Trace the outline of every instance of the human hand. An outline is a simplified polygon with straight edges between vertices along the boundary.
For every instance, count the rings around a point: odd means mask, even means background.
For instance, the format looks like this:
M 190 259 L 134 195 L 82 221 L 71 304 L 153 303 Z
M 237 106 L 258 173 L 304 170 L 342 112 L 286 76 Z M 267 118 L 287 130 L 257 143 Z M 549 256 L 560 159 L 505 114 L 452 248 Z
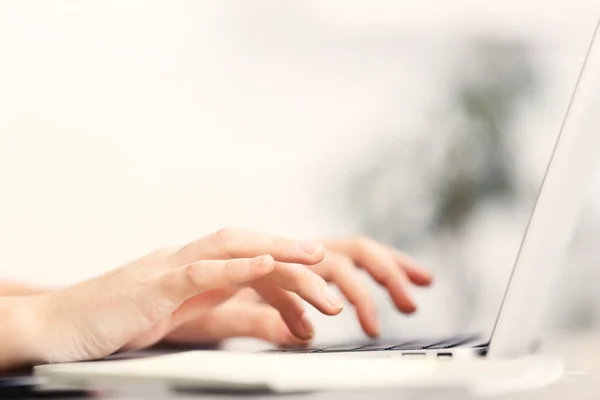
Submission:
M 410 285 L 429 286 L 432 281 L 432 275 L 404 253 L 383 244 L 364 237 L 358 238 L 332 238 L 320 240 L 326 247 L 324 259 L 317 264 L 305 266 L 327 281 L 337 285 L 348 300 L 355 308 L 363 330 L 370 336 L 377 336 L 379 332 L 379 322 L 374 301 L 364 282 L 358 273 L 358 268 L 363 268 L 380 284 L 385 287 L 396 306 L 402 313 L 413 313 L 417 308 L 409 293 Z M 226 339 L 238 337 L 250 337 L 264 340 L 280 345 L 296 345 L 304 342 L 291 334 L 275 309 L 261 302 L 252 289 L 246 289 L 226 302 L 217 306 L 207 297 L 197 298 L 194 306 L 195 316 L 179 326 L 164 326 L 162 331 L 154 333 L 159 336 L 164 336 L 163 342 L 190 344 L 215 344 Z M 143 339 L 137 346 L 142 346 L 147 339 Z
M 197 298 L 190 312 L 182 311 L 183 318 L 175 323 L 165 324 L 159 330 L 152 332 L 152 336 L 143 336 L 129 344 L 130 348 L 141 348 L 160 340 L 160 345 L 173 346 L 199 346 L 214 347 L 219 346 L 228 339 L 241 338 L 250 338 L 262 340 L 275 345 L 291 346 L 306 345 L 312 337 L 308 338 L 300 338 L 292 334 L 278 310 L 263 301 L 259 294 L 250 288 L 244 288 L 227 300 L 215 305 L 214 298 L 220 296 L 214 291 L 212 297 Z
M 20 330 L 27 336 L 19 342 L 28 343 L 27 354 L 30 362 L 63 362 L 103 358 L 120 349 L 147 346 L 160 339 L 165 329 L 183 325 L 191 320 L 195 311 L 202 312 L 205 308 L 196 305 L 218 304 L 228 299 L 241 287 L 250 287 L 281 315 L 281 319 L 295 340 L 305 341 L 311 339 L 314 329 L 305 315 L 301 298 L 326 315 L 337 315 L 343 307 L 343 301 L 329 289 L 324 279 L 306 267 L 323 261 L 325 251 L 323 245 L 234 229 L 225 229 L 179 248 L 160 250 L 100 276 L 65 289 L 23 298 L 20 302 L 20 312 L 26 314 L 27 329 Z
M 432 285 L 433 275 L 406 254 L 394 248 L 366 237 L 354 237 L 352 238 L 331 238 L 319 240 L 326 248 L 325 258 L 320 262 L 306 267 L 328 281 L 337 285 L 343 294 L 354 307 L 364 332 L 373 337 L 378 336 L 380 330 L 376 307 L 372 296 L 358 273 L 358 269 L 363 269 L 379 284 L 384 287 L 398 310 L 406 314 L 414 313 L 418 308 L 410 293 L 411 285 L 423 287 Z

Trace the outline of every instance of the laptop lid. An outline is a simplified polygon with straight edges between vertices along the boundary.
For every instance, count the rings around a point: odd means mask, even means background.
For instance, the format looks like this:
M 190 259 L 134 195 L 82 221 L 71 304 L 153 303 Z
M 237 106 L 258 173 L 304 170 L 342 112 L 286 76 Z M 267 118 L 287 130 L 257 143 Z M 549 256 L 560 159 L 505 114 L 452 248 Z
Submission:
M 568 262 L 565 258 L 591 178 L 600 156 L 600 126 L 594 125 L 596 115 L 600 112 L 600 20 L 598 20 L 575 87 L 571 100 L 540 189 L 535 207 L 528 224 L 491 339 L 487 356 L 496 357 L 518 356 L 534 351 L 540 337 L 544 311 L 563 265 L 568 268 Z

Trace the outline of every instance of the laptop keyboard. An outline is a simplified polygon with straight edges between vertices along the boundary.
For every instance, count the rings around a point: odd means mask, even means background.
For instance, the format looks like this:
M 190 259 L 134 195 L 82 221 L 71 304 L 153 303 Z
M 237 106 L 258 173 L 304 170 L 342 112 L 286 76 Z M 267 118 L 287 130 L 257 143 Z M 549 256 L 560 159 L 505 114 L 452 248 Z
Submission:
M 485 347 L 488 343 L 481 340 L 480 336 L 476 335 L 461 335 L 448 338 L 435 340 L 410 340 L 406 341 L 390 340 L 386 340 L 359 344 L 355 343 L 306 348 L 292 348 L 268 350 L 268 352 L 283 353 L 329 353 L 352 352 L 379 351 L 393 351 L 404 350 L 408 351 L 432 349 L 450 349 L 458 347 L 465 347 L 476 348 Z

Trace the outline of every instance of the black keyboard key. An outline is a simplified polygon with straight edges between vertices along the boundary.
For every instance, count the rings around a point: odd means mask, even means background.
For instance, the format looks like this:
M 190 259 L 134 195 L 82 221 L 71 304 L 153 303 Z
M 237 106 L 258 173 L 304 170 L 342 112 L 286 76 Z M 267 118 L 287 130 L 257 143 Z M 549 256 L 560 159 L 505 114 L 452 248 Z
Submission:
M 444 340 L 438 343 L 431 344 L 425 348 L 429 349 L 447 349 L 465 345 L 474 342 L 479 336 L 463 336 L 461 337 L 456 337 Z
M 355 351 L 382 351 L 387 350 L 395 346 L 397 346 L 398 342 L 399 341 L 388 341 L 390 342 L 383 341 L 379 341 L 377 342 L 373 342 L 362 346 L 354 350 Z
M 327 353 L 330 352 L 345 352 L 354 351 L 364 346 L 364 344 L 341 344 L 339 345 L 330 346 L 324 347 L 319 349 L 318 352 L 322 353 L 323 352 Z
M 295 347 L 293 348 L 283 348 L 267 350 L 266 352 L 269 353 L 289 353 L 296 354 L 307 353 L 311 353 L 318 352 L 319 348 L 296 347 Z
M 276 353 L 291 353 L 295 354 L 310 353 L 332 353 L 374 351 L 410 351 L 430 349 L 448 349 L 470 344 L 474 347 L 486 347 L 488 342 L 482 342 L 479 336 L 473 335 L 464 335 L 441 339 L 432 339 L 434 338 L 406 341 L 383 339 L 375 342 L 359 343 L 349 343 L 333 345 L 325 345 L 320 347 L 304 348 L 301 347 L 270 350 L 267 352 Z
M 438 341 L 430 340 L 414 340 L 416 341 L 412 341 L 400 344 L 397 345 L 388 349 L 389 350 L 421 350 L 426 348 L 431 345 Z

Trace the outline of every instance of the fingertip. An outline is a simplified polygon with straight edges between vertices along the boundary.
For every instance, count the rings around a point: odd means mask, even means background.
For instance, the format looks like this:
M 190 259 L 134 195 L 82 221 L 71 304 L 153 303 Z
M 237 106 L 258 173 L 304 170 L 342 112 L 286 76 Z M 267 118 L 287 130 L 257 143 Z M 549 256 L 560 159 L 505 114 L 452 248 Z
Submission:
M 411 298 L 406 295 L 405 295 L 400 298 L 394 299 L 394 301 L 398 310 L 405 314 L 412 314 L 416 312 L 417 308 L 415 303 Z
M 324 259 L 325 255 L 325 249 L 323 245 L 317 242 L 301 240 L 296 242 L 296 247 L 302 253 L 303 259 L 306 264 L 312 265 L 316 264 L 320 262 Z
M 253 268 L 253 271 L 258 275 L 265 275 L 269 273 L 273 270 L 275 265 L 274 258 L 270 255 L 265 255 L 253 258 L 250 263 Z
M 362 328 L 365 333 L 369 338 L 374 339 L 378 338 L 380 335 L 380 330 L 379 323 L 371 318 L 370 318 L 365 321 L 361 322 Z
M 417 286 L 423 287 L 427 287 L 432 285 L 433 283 L 433 277 L 423 276 L 418 277 L 414 276 L 416 277 L 410 277 L 409 279 L 411 283 Z
M 341 314 L 345 307 L 345 305 L 341 305 L 343 306 L 333 307 L 332 307 L 331 311 L 327 314 L 330 316 L 336 316 L 340 314 Z
M 301 324 L 302 328 L 301 337 L 299 337 L 299 339 L 307 341 L 312 340 L 315 334 L 314 327 L 312 323 L 306 314 L 304 314 L 301 319 Z
M 412 314 L 416 312 L 417 310 L 417 308 L 415 304 L 413 303 L 407 303 L 409 304 L 405 304 L 400 310 L 406 314 Z
M 287 329 L 284 329 L 278 336 L 275 340 L 276 343 L 282 346 L 305 346 L 311 343 L 312 339 L 305 339 L 299 338 L 294 335 Z
M 319 244 L 317 250 L 313 255 L 315 260 L 315 263 L 319 263 L 320 262 L 324 259 L 325 255 L 325 248 L 323 245 Z
M 262 267 L 266 270 L 270 270 L 269 271 L 273 269 L 275 264 L 274 262 L 274 258 L 270 255 L 265 255 L 263 259 Z
M 325 285 L 322 292 L 322 298 L 325 302 L 327 309 L 319 310 L 325 313 L 332 316 L 337 315 L 341 313 L 345 305 L 344 301 L 332 290 L 326 285 Z
M 407 289 L 407 285 L 408 281 L 405 283 L 394 285 L 388 285 L 387 287 L 391 298 L 398 309 L 400 311 L 406 314 L 412 314 L 417 310 L 416 303 L 411 295 Z
M 432 273 L 423 267 L 403 264 L 403 268 L 407 276 L 412 283 L 418 286 L 428 286 L 432 284 L 434 278 Z
M 433 281 L 433 274 L 425 269 L 421 268 L 419 272 L 416 274 L 415 278 L 421 282 L 423 283 L 421 284 L 427 285 L 431 284 Z
M 364 331 L 370 338 L 378 338 L 380 335 L 380 326 L 378 316 L 373 306 L 370 310 L 358 310 L 359 318 Z
M 426 274 L 425 278 L 427 281 L 427 285 L 432 285 L 434 281 L 434 275 L 430 272 L 426 272 Z
M 291 340 L 290 344 L 304 344 L 308 343 L 313 340 L 315 335 L 315 331 L 313 325 L 307 318 L 303 317 L 300 321 L 288 327 L 290 337 L 286 335 L 287 340 Z
M 293 334 L 291 330 L 281 318 L 281 317 L 273 308 L 269 311 L 275 311 L 274 319 L 266 318 L 262 324 L 263 328 L 261 332 L 263 336 L 262 338 L 279 346 L 289 347 L 293 346 L 295 347 L 307 344 L 312 339 L 302 338 Z
M 380 333 L 379 330 L 375 330 L 371 329 L 372 330 L 365 330 L 370 339 L 377 339 L 380 337 Z

